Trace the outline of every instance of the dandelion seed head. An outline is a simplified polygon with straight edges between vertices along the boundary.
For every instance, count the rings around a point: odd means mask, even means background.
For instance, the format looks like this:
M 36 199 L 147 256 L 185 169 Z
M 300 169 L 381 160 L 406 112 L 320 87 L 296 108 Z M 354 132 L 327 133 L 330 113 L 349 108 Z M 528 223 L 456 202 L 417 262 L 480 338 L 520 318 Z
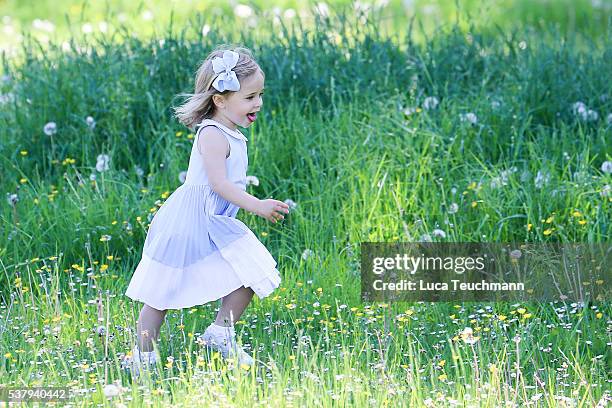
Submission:
M 430 96 L 425 98 L 423 104 L 423 108 L 426 110 L 430 110 L 435 109 L 439 105 L 439 101 L 437 97 L 433 96 Z
M 57 126 L 55 122 L 49 122 L 44 126 L 43 130 L 45 134 L 49 136 L 54 135 L 57 131 Z
M 88 127 L 92 130 L 95 128 L 96 124 L 96 122 L 92 116 L 87 116 L 85 120 L 86 123 Z
M 460 121 L 462 122 L 466 122 L 471 124 L 474 125 L 478 123 L 478 120 L 477 115 L 471 112 L 467 112 L 469 113 L 461 114 L 460 115 Z
M 246 183 L 247 187 L 249 185 L 259 186 L 259 179 L 255 176 L 250 175 L 246 177 Z
M 250 17 L 253 13 L 253 9 L 249 6 L 244 4 L 239 4 L 234 7 L 234 13 L 237 17 L 242 18 L 246 18 Z

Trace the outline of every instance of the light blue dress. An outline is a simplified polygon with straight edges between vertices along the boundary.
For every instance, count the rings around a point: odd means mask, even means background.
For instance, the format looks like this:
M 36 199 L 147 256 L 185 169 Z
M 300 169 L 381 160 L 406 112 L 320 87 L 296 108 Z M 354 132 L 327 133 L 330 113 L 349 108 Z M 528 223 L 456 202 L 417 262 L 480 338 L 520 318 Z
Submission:
M 142 257 L 132 277 L 125 294 L 132 299 L 140 301 L 158 310 L 187 308 L 219 299 L 243 286 L 251 288 L 260 299 L 268 296 L 281 282 L 280 274 L 276 267 L 277 263 L 265 247 L 245 224 L 236 218 L 239 207 L 220 196 L 210 188 L 198 142 L 198 138 L 203 128 L 210 125 L 218 127 L 226 137 L 230 145 L 230 154 L 226 161 L 226 177 L 241 189 L 246 191 L 246 174 L 248 165 L 247 138 L 238 130 L 232 130 L 213 119 L 205 119 L 198 126 L 192 148 L 185 182 L 170 195 L 156 213 L 149 227 L 143 249 Z

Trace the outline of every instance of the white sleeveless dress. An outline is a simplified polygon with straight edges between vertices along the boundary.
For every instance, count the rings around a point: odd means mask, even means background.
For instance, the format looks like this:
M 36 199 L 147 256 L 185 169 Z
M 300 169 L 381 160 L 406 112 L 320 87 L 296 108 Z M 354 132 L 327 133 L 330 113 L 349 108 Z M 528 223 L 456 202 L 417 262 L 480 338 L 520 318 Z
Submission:
M 266 248 L 246 225 L 235 217 L 240 207 L 226 200 L 210 188 L 198 144 L 198 138 L 203 128 L 210 125 L 218 127 L 226 137 L 230 145 L 230 154 L 226 161 L 227 178 L 241 189 L 246 191 L 246 174 L 248 163 L 246 137 L 238 130 L 232 130 L 213 119 L 205 119 L 200 123 L 195 135 L 185 182 L 172 193 L 158 210 L 151 222 L 144 245 L 141 259 L 132 277 L 125 294 L 131 299 L 141 301 L 158 310 L 187 308 L 219 299 L 243 286 L 251 288 L 260 299 L 268 296 L 281 282 L 280 274 L 276 267 L 276 262 Z

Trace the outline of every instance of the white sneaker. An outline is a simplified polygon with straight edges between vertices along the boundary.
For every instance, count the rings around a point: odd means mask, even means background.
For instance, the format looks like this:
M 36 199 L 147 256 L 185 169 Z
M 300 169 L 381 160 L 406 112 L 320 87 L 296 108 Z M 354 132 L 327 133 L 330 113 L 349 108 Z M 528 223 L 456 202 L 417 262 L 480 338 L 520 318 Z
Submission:
M 243 350 L 241 346 L 237 344 L 235 332 L 233 327 L 223 328 L 219 329 L 220 326 L 210 325 L 203 334 L 199 338 L 205 345 L 219 351 L 224 359 L 231 358 L 237 358 L 239 364 L 245 364 L 250 366 L 254 366 L 254 359 L 247 353 Z
M 142 372 L 150 369 L 154 369 L 157 361 L 159 360 L 159 356 L 154 351 L 146 352 L 141 352 L 138 347 L 139 346 L 134 346 L 130 353 L 126 355 L 121 363 L 121 367 L 126 370 L 130 371 L 133 377 L 139 377 Z

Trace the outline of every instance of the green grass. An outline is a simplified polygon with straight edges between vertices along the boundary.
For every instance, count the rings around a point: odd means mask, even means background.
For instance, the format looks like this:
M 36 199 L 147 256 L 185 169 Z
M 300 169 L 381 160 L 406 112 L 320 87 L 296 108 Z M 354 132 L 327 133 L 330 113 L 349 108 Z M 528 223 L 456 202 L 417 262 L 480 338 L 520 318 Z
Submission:
M 612 103 L 609 32 L 594 24 L 582 32 L 576 27 L 535 26 L 518 18 L 518 25 L 496 31 L 486 24 L 454 25 L 431 31 L 415 25 L 411 36 L 389 37 L 373 21 L 359 28 L 353 17 L 319 21 L 315 28 L 286 27 L 285 35 L 263 30 L 226 31 L 212 24 L 210 35 L 200 36 L 201 20 L 158 38 L 131 37 L 129 32 L 91 38 L 63 51 L 60 43 L 43 46 L 33 39 L 21 43 L 21 56 L 4 59 L 0 93 L 13 95 L 0 108 L 0 187 L 8 194 L 17 194 L 18 202 L 0 206 L 0 318 L 0 385 L 26 384 L 65 385 L 84 391 L 77 401 L 85 406 L 104 402 L 102 387 L 117 380 L 126 388 L 113 402 L 192 405 L 213 400 L 222 405 L 320 405 L 393 406 L 451 406 L 452 400 L 489 406 L 535 401 L 536 406 L 593 406 L 609 397 L 610 381 L 609 324 L 612 311 L 609 302 L 567 303 L 363 304 L 359 298 L 359 243 L 367 241 L 416 241 L 436 228 L 444 229 L 447 242 L 608 242 L 610 238 L 610 175 L 602 171 L 602 164 L 612 159 L 610 144 Z M 216 303 L 170 312 L 162 329 L 160 346 L 163 359 L 150 384 L 138 388 L 118 366 L 122 354 L 129 350 L 139 307 L 123 295 L 138 261 L 150 219 L 179 183 L 178 174 L 186 168 L 193 137 L 170 116 L 178 92 L 189 91 L 197 64 L 216 43 L 238 41 L 253 49 L 267 75 L 263 113 L 249 132 L 249 174 L 257 176 L 261 185 L 248 187 L 254 196 L 294 200 L 299 206 L 278 226 L 241 211 L 239 215 L 279 261 L 283 285 L 267 299 L 253 301 L 238 324 L 238 333 L 266 365 L 249 371 L 206 355 L 193 339 L 214 317 Z M 583 121 L 571 109 L 578 100 L 599 114 L 597 120 Z M 111 157 L 110 169 L 101 173 L 94 168 L 99 153 Z M 475 344 L 465 343 L 459 333 L 470 326 L 479 338 Z M 436 109 L 426 109 L 424 100 L 433 95 L 440 101 Z M 42 129 L 51 120 L 58 126 L 51 138 Z M 478 118 L 474 125 L 459 118 L 470 111 Z M 93 131 L 84 121 L 88 115 L 97 121 Z M 314 255 L 302 259 L 306 248 Z

